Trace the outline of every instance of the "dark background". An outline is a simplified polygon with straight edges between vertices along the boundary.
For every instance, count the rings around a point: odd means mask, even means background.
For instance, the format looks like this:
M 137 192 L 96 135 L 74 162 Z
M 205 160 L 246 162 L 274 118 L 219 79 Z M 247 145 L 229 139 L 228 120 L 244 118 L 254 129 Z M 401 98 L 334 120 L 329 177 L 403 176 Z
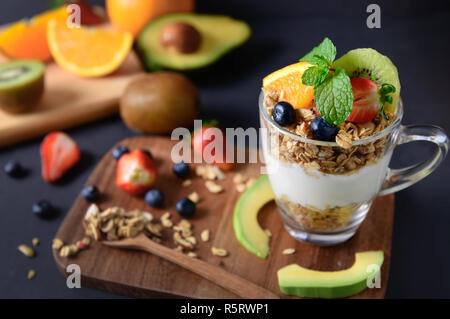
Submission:
M 198 11 L 203 12 L 228 14 L 248 21 L 253 29 L 252 38 L 247 44 L 208 70 L 191 77 L 201 90 L 203 118 L 218 118 L 222 126 L 241 127 L 258 126 L 257 98 L 263 76 L 281 67 L 296 61 L 326 36 L 330 37 L 338 48 L 338 57 L 351 48 L 372 47 L 389 56 L 398 67 L 402 86 L 402 95 L 405 106 L 404 124 L 436 124 L 450 132 L 450 116 L 448 64 L 450 49 L 449 33 L 450 9 L 447 1 L 376 1 L 381 7 L 381 29 L 367 29 L 366 24 L 366 6 L 374 1 L 319 1 L 207 0 L 197 2 Z M 39 139 L 0 150 L 0 167 L 9 159 L 18 160 L 31 171 L 30 177 L 22 180 L 13 180 L 0 171 L 0 297 L 37 298 L 100 298 L 117 296 L 85 288 L 68 290 L 51 257 L 51 241 L 60 223 L 100 157 L 117 141 L 135 134 L 124 126 L 118 116 L 67 131 L 83 150 L 83 159 L 73 172 L 56 185 L 48 185 L 40 178 Z M 397 194 L 396 201 L 390 276 L 386 298 L 450 298 L 450 255 L 447 250 L 450 239 L 450 195 L 449 190 L 450 166 L 448 158 L 434 173 L 416 185 Z M 0 1 L 0 25 L 43 11 L 47 4 L 45 0 Z M 392 165 L 398 167 L 426 159 L 434 147 L 421 142 L 397 148 Z M 61 215 L 53 221 L 42 221 L 31 214 L 31 203 L 43 198 L 51 200 L 61 211 Z M 34 236 L 41 239 L 37 259 L 27 259 L 16 250 L 20 243 L 29 243 Z M 26 277 L 29 268 L 37 270 L 37 277 L 30 282 Z M 104 1 L 90 1 L 100 4 Z

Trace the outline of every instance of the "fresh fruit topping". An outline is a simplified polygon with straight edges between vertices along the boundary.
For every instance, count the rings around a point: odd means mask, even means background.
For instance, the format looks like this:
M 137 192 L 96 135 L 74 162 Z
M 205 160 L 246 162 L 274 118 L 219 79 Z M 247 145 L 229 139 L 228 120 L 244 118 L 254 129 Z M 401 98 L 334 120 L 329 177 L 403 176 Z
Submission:
M 200 34 L 197 29 L 190 24 L 182 22 L 175 22 L 166 25 L 162 30 L 160 38 L 161 44 L 165 47 L 169 49 L 174 50 L 179 53 L 192 53 L 198 50 L 200 46 L 202 38 Z
M 132 152 L 122 155 L 117 163 L 116 178 L 116 185 L 123 190 L 132 195 L 139 195 L 144 193 L 148 190 L 155 184 L 157 177 L 157 171 L 151 159 L 141 150 L 134 150 Z
M 287 126 L 293 124 L 296 120 L 296 113 L 292 105 L 287 102 L 281 101 L 283 102 L 278 102 L 275 106 L 272 113 L 274 121 L 280 125 L 283 126 Z
M 349 122 L 362 123 L 370 121 L 377 115 L 380 109 L 379 97 L 377 92 L 378 90 L 377 84 L 368 79 L 362 78 L 352 78 L 351 81 L 354 98 L 353 106 L 352 111 L 349 116 L 347 120 Z
M 197 118 L 199 106 L 199 94 L 197 89 L 189 79 L 181 74 L 173 72 L 157 72 L 138 77 L 127 86 L 120 100 L 120 113 L 123 120 L 129 128 L 139 132 L 163 134 L 170 133 L 177 127 L 191 127 L 195 118 Z
M 51 20 L 57 20 L 61 22 L 65 22 L 69 15 L 66 11 L 65 7 L 60 8 L 60 9 L 48 11 L 34 17 L 30 20 L 22 20 L 11 25 L 3 30 L 0 34 L 0 51 L 10 57 L 18 59 L 36 59 L 42 61 L 47 61 L 52 57 L 48 46 L 46 33 L 47 23 Z
M 41 218 L 51 218 L 55 216 L 57 212 L 55 208 L 49 201 L 45 200 L 41 200 L 32 205 L 32 213 Z
M 166 15 L 152 21 L 144 27 L 137 40 L 137 46 L 147 68 L 152 71 L 162 70 L 160 69 L 187 70 L 198 69 L 204 67 L 213 63 L 220 59 L 223 55 L 247 41 L 251 34 L 251 30 L 248 24 L 243 21 L 235 20 L 227 16 L 204 14 L 176 13 Z M 163 41 L 171 47 L 176 46 L 178 49 L 173 50 L 165 46 L 160 37 L 171 39 L 167 40 Z M 193 29 L 185 25 L 193 26 L 197 31 L 196 33 Z M 179 49 L 185 52 L 192 51 L 191 53 L 180 53 Z M 182 22 L 182 27 L 175 25 Z M 172 25 L 176 28 L 168 27 Z
M 80 150 L 75 141 L 66 134 L 62 132 L 53 132 L 46 135 L 46 136 L 41 144 L 40 149 L 42 168 L 42 176 L 45 181 L 49 183 L 55 182 L 63 176 L 65 172 L 71 168 L 79 161 L 81 154 Z
M 120 145 L 116 147 L 112 150 L 112 155 L 115 160 L 119 160 L 121 156 L 125 154 L 130 152 L 129 148 L 127 146 L 123 145 Z
M 309 108 L 314 98 L 314 87 L 302 83 L 302 76 L 307 69 L 314 66 L 306 62 L 298 62 L 300 63 L 293 64 L 274 72 L 263 79 L 263 87 L 277 92 L 280 97 L 292 105 L 295 109 L 304 108 Z
M 129 32 L 136 36 L 145 25 L 151 20 L 159 16 L 174 12 L 192 12 L 194 9 L 194 0 L 136 0 L 132 1 L 114 0 L 106 0 L 106 6 L 109 18 L 114 25 L 121 30 Z
M 16 60 L 14 61 L 0 64 L 0 107 L 6 111 L 15 113 L 25 111 L 34 106 L 38 103 L 44 91 L 44 75 L 45 67 L 42 62 L 35 60 Z
M 338 132 L 338 130 L 336 126 L 332 124 L 330 124 L 322 117 L 316 117 L 311 121 L 310 125 L 311 131 L 315 139 L 325 141 L 334 141 L 336 136 Z
M 333 63 L 333 68 L 342 67 L 351 78 L 366 78 L 374 80 L 379 86 L 387 82 L 395 88 L 395 92 L 392 92 L 392 103 L 388 101 L 384 106 L 384 110 L 395 115 L 401 88 L 397 69 L 390 59 L 373 49 L 365 48 L 348 51 L 345 55 L 344 55 Z
M 153 156 L 151 152 L 147 150 L 142 149 L 143 152 L 151 159 L 153 159 Z
M 93 202 L 97 201 L 100 197 L 100 195 L 101 195 L 99 190 L 96 186 L 92 185 L 91 185 L 84 187 L 81 193 L 82 196 L 86 201 Z
M 176 204 L 176 210 L 182 217 L 189 218 L 193 216 L 195 212 L 196 206 L 194 202 L 188 198 L 181 198 Z
M 173 165 L 173 170 L 174 174 L 181 178 L 185 178 L 189 176 L 190 170 L 189 165 L 183 162 L 180 162 Z
M 220 128 L 206 125 L 199 129 L 193 132 L 192 143 L 194 153 L 201 157 L 202 161 L 208 162 L 205 155 L 211 155 L 215 159 L 212 164 L 213 164 L 224 170 L 232 170 L 234 167 L 234 163 L 226 161 L 226 156 L 227 142 L 225 136 Z M 207 153 L 209 154 L 204 154 L 205 148 L 212 142 L 217 143 L 217 147 L 213 147 L 215 144 L 207 148 L 211 151 Z M 214 140 L 219 137 L 222 141 L 216 141 Z M 222 149 L 219 149 L 220 145 L 222 145 Z
M 315 48 L 299 61 L 308 61 L 311 65 L 302 75 L 302 83 L 305 85 L 314 85 L 314 102 L 318 110 L 322 116 L 328 123 L 338 125 L 344 122 L 348 117 L 352 111 L 353 99 L 353 92 L 352 94 L 350 79 L 343 68 L 338 67 L 334 70 L 330 70 L 332 64 L 336 55 L 336 48 L 329 38 L 325 38 L 320 45 Z
M 10 160 L 12 161 L 8 161 L 4 166 L 3 169 L 6 174 L 12 177 L 20 177 L 24 175 L 25 171 L 25 170 L 21 165 L 19 162 Z
M 48 23 L 47 34 L 49 45 L 52 55 L 57 63 L 65 69 L 77 75 L 87 77 L 97 77 L 106 75 L 111 73 L 118 69 L 130 52 L 133 40 L 133 36 L 131 34 L 109 29 L 95 28 L 70 28 L 65 24 L 53 20 Z M 83 54 L 79 54 L 81 48 L 85 48 Z
M 163 204 L 164 200 L 164 196 L 162 192 L 156 189 L 151 189 L 153 190 L 149 190 L 145 195 L 145 200 L 147 204 L 153 207 L 161 207 Z

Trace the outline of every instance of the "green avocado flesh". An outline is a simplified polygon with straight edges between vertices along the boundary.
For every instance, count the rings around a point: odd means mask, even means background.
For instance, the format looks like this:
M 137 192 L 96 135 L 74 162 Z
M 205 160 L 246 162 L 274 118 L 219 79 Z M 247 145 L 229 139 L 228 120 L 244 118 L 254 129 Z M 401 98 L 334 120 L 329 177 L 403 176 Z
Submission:
M 371 268 L 370 265 L 377 265 L 379 270 L 383 264 L 384 256 L 383 251 L 368 251 L 355 254 L 355 262 L 352 267 L 344 270 L 336 271 L 317 271 L 304 268 L 296 264 L 292 264 L 281 268 L 278 272 L 278 280 L 281 292 L 288 295 L 292 295 L 300 297 L 319 298 L 343 298 L 357 294 L 367 288 L 367 279 L 375 277 L 374 272 L 377 267 Z
M 385 83 L 391 84 L 396 88 L 396 92 L 392 93 L 393 103 L 391 104 L 386 102 L 385 107 L 385 111 L 396 114 L 396 109 L 400 94 L 400 88 L 401 88 L 397 69 L 390 59 L 386 56 L 381 54 L 375 50 L 370 48 L 361 48 L 359 49 L 351 50 L 345 54 L 333 63 L 333 68 L 342 67 L 351 78 L 356 77 L 370 78 L 375 77 L 376 81 L 378 85 Z
M 258 213 L 263 206 L 275 198 L 267 175 L 263 175 L 250 187 L 242 194 L 235 207 L 233 221 L 233 225 L 235 233 L 237 239 L 247 250 L 261 258 L 266 258 L 269 253 L 269 237 L 265 231 L 260 226 L 257 219 Z
M 247 41 L 250 36 L 251 32 L 249 25 L 242 21 L 235 20 L 227 16 L 195 14 L 185 13 L 165 15 L 150 22 L 139 35 L 137 42 L 138 47 L 144 62 L 149 70 L 158 70 L 166 68 L 177 70 L 186 70 L 197 69 L 209 65 L 217 60 L 229 51 Z M 176 22 L 182 22 L 190 24 L 201 34 L 202 40 L 199 49 L 192 53 L 184 54 L 165 48 L 160 41 L 160 36 L 163 29 L 166 25 Z

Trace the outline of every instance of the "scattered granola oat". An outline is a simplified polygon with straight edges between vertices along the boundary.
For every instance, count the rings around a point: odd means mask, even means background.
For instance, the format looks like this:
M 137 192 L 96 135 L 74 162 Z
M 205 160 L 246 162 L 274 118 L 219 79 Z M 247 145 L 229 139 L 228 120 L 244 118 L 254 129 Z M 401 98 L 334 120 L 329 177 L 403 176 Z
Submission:
M 216 180 L 221 180 L 225 179 L 225 175 L 221 169 L 216 166 L 210 165 L 205 165 L 203 166 L 201 165 L 196 167 L 196 175 L 208 180 L 213 180 L 218 179 Z
M 31 269 L 28 271 L 27 278 L 30 280 L 34 278 L 36 274 L 35 270 Z
M 284 254 L 282 255 L 291 255 L 295 253 L 297 251 L 293 248 L 286 248 L 288 249 L 284 249 L 282 253 Z
M 255 181 L 256 183 L 256 179 L 254 178 L 249 178 L 246 183 L 245 185 L 247 189 L 248 188 L 251 187 L 254 183 Z
M 53 239 L 52 248 L 56 250 L 60 250 L 64 245 L 64 242 L 58 238 L 54 238 L 56 239 Z
M 247 187 L 246 188 L 246 184 L 240 183 L 242 184 L 237 184 L 236 186 L 236 190 L 239 192 L 243 192 L 245 191 Z
M 228 254 L 227 250 L 221 248 L 217 248 L 213 246 L 212 248 L 211 246 L 211 251 L 213 255 L 223 257 L 227 256 Z
M 192 183 L 193 182 L 189 179 L 187 179 L 183 181 L 182 184 L 183 187 L 187 187 L 191 185 Z
M 266 234 L 270 237 L 272 236 L 272 234 L 270 230 L 268 229 L 266 229 L 264 230 Z
M 35 256 L 35 252 L 30 246 L 23 244 L 22 244 L 18 246 L 18 250 L 27 257 L 32 258 Z
M 235 174 L 235 175 L 233 179 L 233 182 L 236 184 L 243 184 L 247 181 L 247 177 L 239 173 Z
M 192 249 L 193 248 L 193 244 L 189 241 L 183 238 L 182 237 L 179 232 L 174 232 L 173 237 L 175 242 L 181 245 L 186 248 Z
M 36 246 L 34 247 L 38 246 L 40 241 L 39 242 L 39 238 L 33 238 L 32 241 L 33 246 Z
M 208 229 L 206 229 L 202 231 L 200 236 L 202 241 L 204 242 L 208 242 L 210 237 L 210 230 Z
M 336 143 L 340 146 L 345 149 L 350 149 L 352 146 L 352 135 L 347 132 L 346 131 L 341 129 L 336 136 Z
M 62 257 L 67 257 L 75 255 L 78 253 L 79 249 L 76 245 L 64 245 L 59 252 L 59 255 Z
M 194 192 L 189 195 L 188 196 L 188 197 L 192 202 L 197 203 L 199 202 L 200 198 L 197 192 Z
M 205 184 L 206 188 L 212 193 L 219 193 L 223 191 L 223 187 L 217 184 L 212 181 L 209 180 L 205 182 Z
M 170 220 L 171 216 L 170 212 L 165 212 L 161 217 L 161 223 L 164 227 L 169 228 L 171 228 L 173 225 L 172 221 Z
M 192 252 L 188 252 L 187 255 L 188 256 L 192 258 L 198 258 L 198 255 L 196 253 Z

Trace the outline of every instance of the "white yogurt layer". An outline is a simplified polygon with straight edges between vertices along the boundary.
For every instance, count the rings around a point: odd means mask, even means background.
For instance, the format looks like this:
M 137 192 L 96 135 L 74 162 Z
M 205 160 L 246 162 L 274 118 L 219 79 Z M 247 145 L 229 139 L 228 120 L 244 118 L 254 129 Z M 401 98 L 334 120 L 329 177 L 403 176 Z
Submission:
M 269 177 L 273 191 L 278 198 L 284 195 L 292 202 L 305 206 L 310 205 L 321 210 L 338 206 L 343 207 L 353 204 L 360 204 L 370 200 L 377 194 L 385 180 L 389 163 L 392 153 L 386 155 L 382 158 L 378 160 L 376 164 L 366 166 L 352 174 L 348 175 L 340 175 L 326 174 L 316 170 L 307 170 L 295 163 L 285 163 L 274 158 L 265 151 L 264 153 Z

